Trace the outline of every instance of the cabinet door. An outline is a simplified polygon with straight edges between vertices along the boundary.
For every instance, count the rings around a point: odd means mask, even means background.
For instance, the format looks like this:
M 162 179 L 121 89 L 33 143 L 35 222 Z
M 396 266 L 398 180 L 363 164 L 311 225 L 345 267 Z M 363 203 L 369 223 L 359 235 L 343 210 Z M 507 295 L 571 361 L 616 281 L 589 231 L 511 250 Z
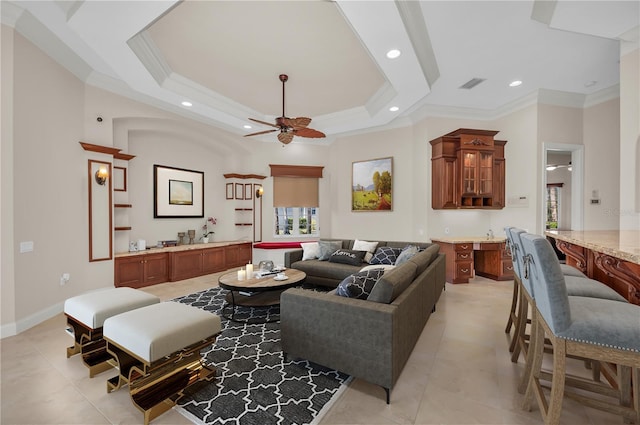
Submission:
M 164 252 L 159 254 L 149 254 L 145 256 L 144 263 L 144 280 L 145 286 L 165 282 L 168 280 L 168 255 Z
M 494 168 L 493 154 L 486 152 L 480 152 L 479 155 L 478 182 L 477 186 L 479 195 L 490 196 L 493 192 L 493 166 Z
M 212 248 L 203 250 L 202 259 L 202 270 L 204 274 L 212 273 L 220 271 L 225 270 L 225 252 L 224 248 Z
M 118 258 L 115 259 L 115 279 L 114 286 L 119 287 L 127 286 L 126 287 L 138 288 L 144 286 L 144 264 L 142 255 L 136 255 L 134 256 L 130 256 Z
M 462 183 L 462 195 L 476 195 L 478 192 L 478 182 L 477 178 L 478 172 L 478 152 L 472 151 L 462 151 L 462 165 L 461 169 L 462 177 L 461 179 Z
M 201 248 L 196 250 L 192 250 L 176 252 L 172 252 L 170 255 L 171 259 L 170 276 L 171 281 L 181 280 L 201 275 L 202 273 L 202 252 Z
M 450 159 L 440 158 L 432 162 L 432 207 L 436 209 L 457 208 L 457 184 L 458 180 L 456 172 L 455 159 Z
M 505 159 L 496 159 L 494 162 L 494 174 L 495 172 L 493 183 L 493 206 L 496 208 L 503 208 L 505 205 Z

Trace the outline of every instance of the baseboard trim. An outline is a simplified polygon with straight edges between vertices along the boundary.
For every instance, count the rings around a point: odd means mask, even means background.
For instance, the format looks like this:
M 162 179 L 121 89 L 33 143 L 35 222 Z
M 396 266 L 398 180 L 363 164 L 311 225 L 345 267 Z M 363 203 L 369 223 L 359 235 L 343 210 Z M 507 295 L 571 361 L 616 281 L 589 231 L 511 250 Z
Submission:
M 0 339 L 3 339 L 7 337 L 14 336 L 55 316 L 63 312 L 64 302 L 59 302 L 38 312 L 32 314 L 23 319 L 4 325 L 0 329 Z

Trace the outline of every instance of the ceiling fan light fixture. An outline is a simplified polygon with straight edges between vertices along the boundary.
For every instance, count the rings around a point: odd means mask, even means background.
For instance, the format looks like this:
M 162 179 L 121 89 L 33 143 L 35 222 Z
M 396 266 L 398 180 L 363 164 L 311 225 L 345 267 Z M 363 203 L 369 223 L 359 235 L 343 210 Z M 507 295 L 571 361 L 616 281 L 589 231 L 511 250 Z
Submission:
M 556 169 L 557 167 L 553 165 L 547 165 L 546 168 L 547 171 L 552 171 Z
M 401 51 L 397 49 L 391 49 L 386 53 L 386 57 L 390 59 L 394 59 L 399 57 L 401 55 Z
M 250 129 L 253 127 L 250 125 L 246 124 L 242 126 L 244 127 L 242 128 L 246 129 Z

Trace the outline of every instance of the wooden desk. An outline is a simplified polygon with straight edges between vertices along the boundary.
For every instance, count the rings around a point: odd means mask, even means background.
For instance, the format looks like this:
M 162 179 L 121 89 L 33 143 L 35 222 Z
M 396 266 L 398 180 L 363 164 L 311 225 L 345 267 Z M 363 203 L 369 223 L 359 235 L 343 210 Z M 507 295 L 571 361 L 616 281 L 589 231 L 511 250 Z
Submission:
M 615 290 L 630 302 L 640 306 L 640 231 L 631 230 L 627 231 L 606 231 L 547 231 L 545 236 L 555 238 L 557 248 L 566 255 L 566 262 L 584 273 L 590 278 L 603 282 Z
M 446 254 L 446 281 L 452 283 L 469 283 L 469 279 L 475 274 L 495 280 L 513 280 L 513 268 L 510 251 L 506 247 L 505 238 L 467 237 L 457 238 L 431 238 L 432 242 L 437 243 L 440 247 L 440 252 Z

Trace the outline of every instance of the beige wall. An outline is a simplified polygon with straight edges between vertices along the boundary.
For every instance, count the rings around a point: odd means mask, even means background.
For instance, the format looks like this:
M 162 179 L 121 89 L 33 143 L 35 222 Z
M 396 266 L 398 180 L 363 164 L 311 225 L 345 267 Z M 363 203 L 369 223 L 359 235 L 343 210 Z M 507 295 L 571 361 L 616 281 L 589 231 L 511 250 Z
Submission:
M 584 110 L 584 132 L 583 143 L 585 147 L 585 159 L 584 188 L 584 229 L 593 229 L 610 230 L 619 228 L 619 217 L 617 210 L 620 203 L 620 178 L 617 172 L 620 166 L 620 150 L 619 99 L 604 102 Z M 592 193 L 596 189 L 601 204 L 591 204 Z
M 640 230 L 640 50 L 636 45 L 636 49 L 621 56 L 620 63 L 620 185 L 620 204 L 618 212 L 620 216 L 620 228 Z
M 253 173 L 270 176 L 269 163 L 325 166 L 320 185 L 321 220 L 319 229 L 322 237 L 428 241 L 430 237 L 443 236 L 449 227 L 449 236 L 484 235 L 491 227 L 498 236 L 507 224 L 538 231 L 541 200 L 539 196 L 541 141 L 546 139 L 566 143 L 592 143 L 582 132 L 582 110 L 533 105 L 491 121 L 429 117 L 405 127 L 304 144 L 281 145 L 235 135 L 84 84 L 16 33 L 3 27 L 2 76 L 2 213 L 2 337 L 20 331 L 60 312 L 65 298 L 93 289 L 113 285 L 113 261 L 88 263 L 87 159 L 104 159 L 81 149 L 78 140 L 118 147 L 137 157 L 129 162 L 129 192 L 114 194 L 114 202 L 133 204 L 131 210 L 115 212 L 116 224 L 129 224 L 133 231 L 115 233 L 116 251 L 127 250 L 128 240 L 145 239 L 149 245 L 160 239 L 174 239 L 178 231 L 202 226 L 204 219 L 153 219 L 152 164 L 160 164 L 205 172 L 205 214 L 219 217 L 216 240 L 248 237 L 235 227 L 234 203 L 224 199 L 224 172 Z M 461 127 L 499 130 L 498 139 L 506 139 L 506 197 L 527 195 L 529 204 L 523 208 L 510 205 L 499 211 L 435 211 L 431 209 L 431 139 Z M 393 212 L 351 212 L 350 191 L 352 162 L 393 156 L 394 193 Z M 263 240 L 274 240 L 270 225 L 273 221 L 272 178 L 265 179 Z M 607 129 L 616 121 L 615 110 L 603 105 L 604 110 L 594 109 L 584 113 L 597 115 Z M 595 181 L 604 181 L 609 170 L 597 168 L 588 171 Z M 34 241 L 35 252 L 19 254 L 20 241 Z M 60 274 L 71 273 L 70 283 L 59 286 Z

